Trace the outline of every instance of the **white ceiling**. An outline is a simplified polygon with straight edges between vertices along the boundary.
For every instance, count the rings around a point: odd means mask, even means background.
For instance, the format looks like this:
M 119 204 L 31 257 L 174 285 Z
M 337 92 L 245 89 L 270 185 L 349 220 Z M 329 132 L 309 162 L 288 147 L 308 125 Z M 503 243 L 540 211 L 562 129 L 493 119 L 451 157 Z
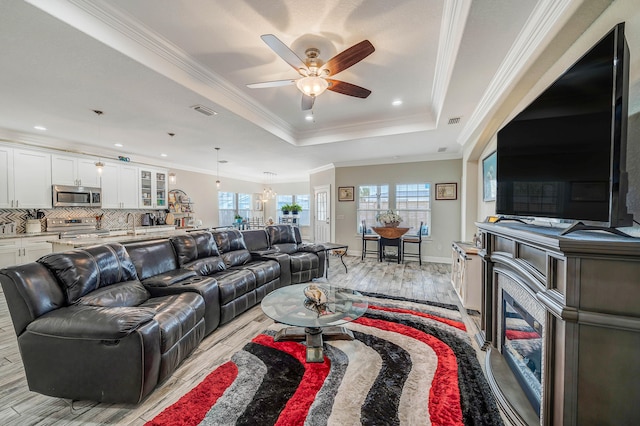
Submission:
M 481 111 L 502 100 L 490 90 L 497 81 L 522 72 L 522 68 L 550 39 L 535 36 L 537 28 L 558 29 L 569 10 L 559 10 L 557 0 L 400 0 L 232 0 L 122 0 L 100 1 L 78 0 L 0 0 L 0 72 L 0 139 L 18 140 L 115 158 L 119 154 L 137 161 L 215 174 L 215 147 L 220 147 L 221 175 L 260 182 L 266 170 L 277 174 L 275 181 L 305 181 L 309 172 L 331 165 L 359 165 L 462 157 L 463 144 L 484 123 Z M 367 38 L 375 47 L 375 53 L 334 77 L 372 90 L 367 100 L 327 91 L 316 99 L 311 122 L 300 108 L 301 95 L 294 86 L 249 90 L 247 83 L 294 78 L 299 76 L 259 38 L 262 34 L 274 34 L 302 58 L 307 47 L 320 48 L 323 61 Z M 189 108 L 199 103 L 219 113 L 209 118 Z M 33 130 L 35 125 L 46 126 L 46 133 Z M 459 124 L 447 124 L 452 117 L 460 117 Z M 396 98 L 404 101 L 400 107 L 391 105 Z M 99 117 L 92 112 L 94 108 L 105 112 Z

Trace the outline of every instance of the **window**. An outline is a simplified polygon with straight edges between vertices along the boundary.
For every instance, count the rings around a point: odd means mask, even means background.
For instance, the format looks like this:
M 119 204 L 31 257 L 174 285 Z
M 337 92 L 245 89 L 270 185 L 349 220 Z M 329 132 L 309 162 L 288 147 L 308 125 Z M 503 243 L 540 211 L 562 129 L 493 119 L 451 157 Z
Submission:
M 230 192 L 218 192 L 219 220 L 218 222 L 219 226 L 223 226 L 232 225 L 235 219 L 235 215 L 238 214 L 244 218 L 247 218 L 251 216 L 252 206 L 252 198 L 251 194 L 236 193 Z
M 411 228 L 417 232 L 420 222 L 423 222 L 422 235 L 429 235 L 430 227 L 430 184 L 425 183 L 419 184 L 397 184 L 395 190 L 395 210 L 403 219 L 401 226 Z
M 237 193 L 237 200 L 238 200 L 236 209 L 238 214 L 244 218 L 248 218 L 251 216 L 252 208 L 252 194 Z
M 310 226 L 310 198 L 309 194 L 298 194 L 296 195 L 278 195 L 276 199 L 276 205 L 278 220 L 279 223 L 281 223 L 284 216 L 282 213 L 281 207 L 286 204 L 291 204 L 296 203 L 302 207 L 302 211 L 298 215 L 298 226 Z
M 221 226 L 227 225 L 231 225 L 233 222 L 235 214 L 235 193 L 229 192 L 219 192 L 218 195 L 219 213 L 219 217 L 218 224 Z
M 369 233 L 372 232 L 369 227 L 377 225 L 376 216 L 381 212 L 383 212 L 389 209 L 389 185 L 363 185 L 358 187 L 358 221 L 357 225 L 358 233 L 362 233 L 361 224 L 362 220 L 366 221 L 367 230 L 365 232 Z
M 357 229 L 358 233 L 362 233 L 361 224 L 362 220 L 366 221 L 367 233 L 371 233 L 371 227 L 377 225 L 376 215 L 386 211 L 391 208 L 402 217 L 404 221 L 399 226 L 413 228 L 412 232 L 416 231 L 423 221 L 422 235 L 430 235 L 430 183 L 413 183 L 411 184 L 397 184 L 391 193 L 388 185 L 362 185 L 358 187 L 358 202 Z

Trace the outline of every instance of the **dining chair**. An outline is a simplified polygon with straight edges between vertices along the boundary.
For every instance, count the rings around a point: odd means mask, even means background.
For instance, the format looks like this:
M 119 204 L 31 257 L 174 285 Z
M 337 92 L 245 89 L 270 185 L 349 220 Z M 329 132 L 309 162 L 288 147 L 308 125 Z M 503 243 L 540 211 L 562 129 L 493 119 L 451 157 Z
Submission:
M 361 221 L 362 237 L 362 251 L 361 260 L 363 260 L 367 254 L 374 253 L 378 258 L 379 254 L 378 255 L 379 246 L 378 248 L 379 236 L 376 234 L 367 234 L 366 229 L 367 231 L 366 222 L 367 221 L 363 220 Z M 375 242 L 375 249 L 367 249 L 367 242 Z
M 402 247 L 403 259 L 406 259 L 408 257 L 417 257 L 419 261 L 419 265 L 421 265 L 421 250 L 422 236 L 423 222 L 420 222 L 420 226 L 418 230 L 417 234 L 405 234 L 402 238 Z M 418 249 L 417 253 L 413 252 L 407 252 L 405 249 L 405 244 L 418 244 Z

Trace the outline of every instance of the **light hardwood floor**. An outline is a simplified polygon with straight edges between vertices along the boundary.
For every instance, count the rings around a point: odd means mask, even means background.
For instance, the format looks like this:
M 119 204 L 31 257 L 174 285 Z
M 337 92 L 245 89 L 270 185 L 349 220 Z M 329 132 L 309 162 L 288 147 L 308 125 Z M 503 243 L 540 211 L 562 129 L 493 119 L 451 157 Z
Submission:
M 257 306 L 207 336 L 196 350 L 167 381 L 163 383 L 145 400 L 137 406 L 112 404 L 98 404 L 86 402 L 75 402 L 72 410 L 69 401 L 41 395 L 28 390 L 15 335 L 3 293 L 0 297 L 0 425 L 77 425 L 122 424 L 141 425 L 152 418 L 198 383 L 217 366 L 227 361 L 233 353 L 243 347 L 245 343 L 272 323 Z M 450 283 L 450 265 L 425 263 L 420 267 L 417 261 L 400 264 L 384 262 L 371 258 L 361 261 L 360 257 L 345 256 L 348 274 L 337 256 L 330 256 L 330 265 L 328 279 L 330 283 L 357 290 L 460 305 L 458 299 Z

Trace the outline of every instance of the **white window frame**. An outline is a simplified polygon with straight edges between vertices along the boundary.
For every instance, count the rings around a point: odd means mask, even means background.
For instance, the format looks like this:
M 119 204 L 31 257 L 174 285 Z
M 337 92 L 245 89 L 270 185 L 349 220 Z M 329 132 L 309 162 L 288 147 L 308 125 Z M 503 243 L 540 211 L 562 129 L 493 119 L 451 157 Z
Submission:
M 366 221 L 366 233 L 372 233 L 371 227 L 376 225 L 377 222 L 375 218 L 378 214 L 388 210 L 391 202 L 391 197 L 388 184 L 367 184 L 358 186 L 357 195 L 357 221 L 356 228 L 359 234 L 363 232 L 361 228 L 362 219 Z
M 421 183 L 397 183 L 394 188 L 395 210 L 403 219 L 401 226 L 411 228 L 409 233 L 417 234 L 420 222 L 424 222 L 421 232 L 423 237 L 430 236 L 431 224 L 431 205 L 432 197 L 431 184 L 426 181 Z

